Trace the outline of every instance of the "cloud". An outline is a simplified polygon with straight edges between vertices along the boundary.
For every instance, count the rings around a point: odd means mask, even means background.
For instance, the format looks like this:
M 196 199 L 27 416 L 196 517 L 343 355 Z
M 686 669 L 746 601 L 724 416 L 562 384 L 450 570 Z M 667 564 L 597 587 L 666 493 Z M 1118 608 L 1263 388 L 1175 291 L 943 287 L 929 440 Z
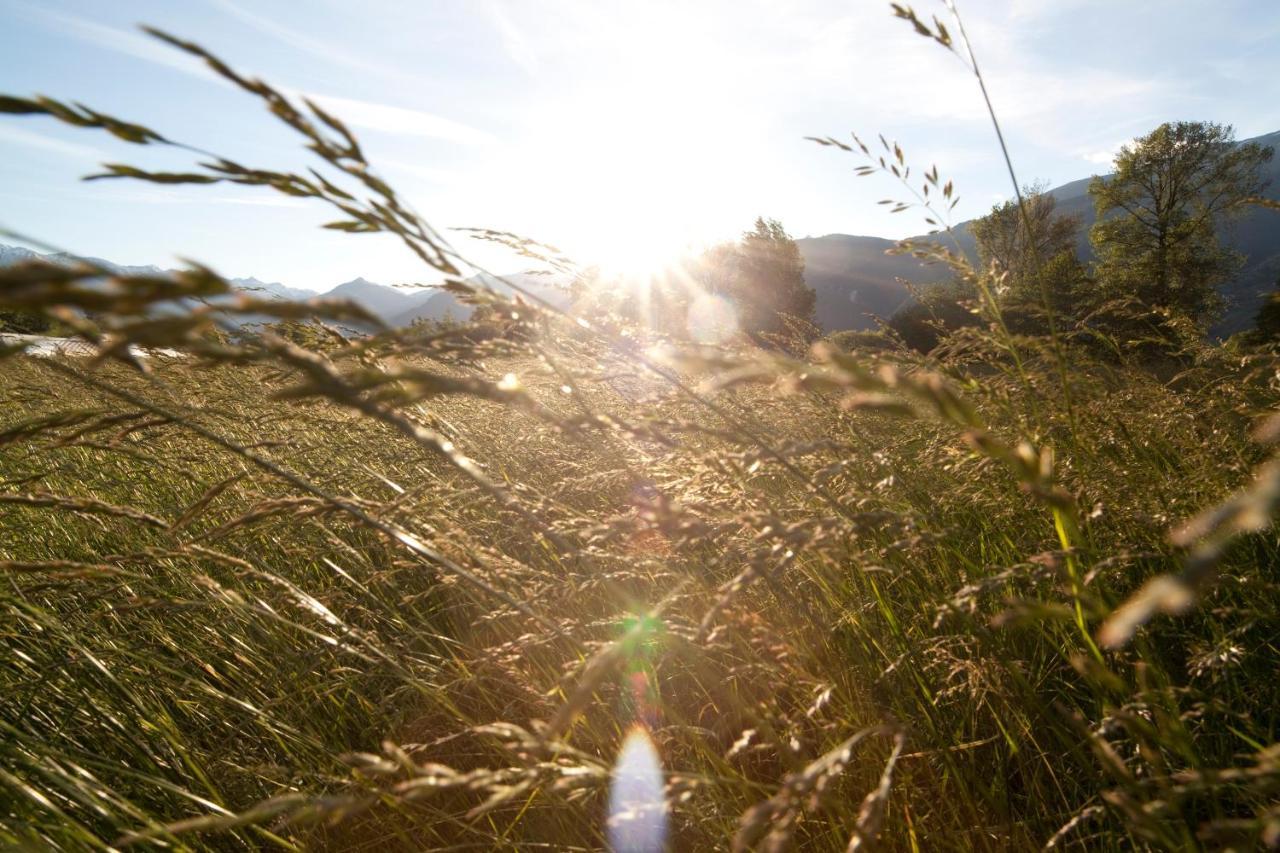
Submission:
M 362 59 L 347 52 L 339 46 L 313 37 L 259 15 L 228 0 L 211 0 L 219 9 L 252 28 L 300 50 L 322 58 L 328 63 L 336 63 L 359 71 L 421 83 L 421 78 Z
M 214 205 L 250 206 L 298 209 L 306 206 L 306 201 L 271 194 L 265 191 L 259 195 L 211 195 L 196 189 L 188 191 L 150 186 L 143 184 L 117 185 L 107 192 L 112 201 L 143 204 Z M 72 192 L 78 196 L 98 192 L 93 188 L 81 188 Z
M 1127 137 L 1100 149 L 1086 150 L 1079 155 L 1088 162 L 1109 167 L 1112 166 L 1121 149 L 1127 146 L 1133 146 L 1137 141 L 1138 137 Z
M 0 141 L 39 149 L 67 156 L 79 160 L 89 160 L 100 162 L 110 159 L 108 154 L 94 147 L 66 141 L 8 124 L 0 124 Z
M 82 17 L 27 5 L 18 7 L 21 13 L 44 26 L 93 45 L 194 76 L 207 82 L 229 85 L 200 61 L 150 36 L 101 24 Z
M 419 110 L 336 96 L 308 93 L 307 97 L 341 120 L 357 127 L 393 134 L 424 137 L 471 145 L 482 145 L 494 142 L 496 138 L 486 132 L 452 120 Z
M 373 165 L 378 168 L 384 168 L 390 171 L 396 171 L 415 176 L 437 184 L 448 184 L 455 183 L 458 175 L 451 171 L 379 156 L 372 159 Z
M 247 206 L 256 206 L 297 209 L 307 206 L 303 200 L 278 196 L 263 195 L 258 197 L 244 197 L 224 196 L 214 197 L 207 199 L 193 199 L 197 201 L 208 201 L 214 203 Z
M 1012 0 L 1007 13 L 1012 21 L 1027 23 L 1038 23 L 1051 19 L 1060 19 L 1064 16 L 1078 13 L 1081 8 L 1092 6 L 1102 5 L 1110 0 Z
M 527 72 L 532 73 L 538 71 L 539 63 L 537 55 L 530 41 L 509 15 L 500 0 L 487 0 L 480 7 L 501 36 L 503 46 L 508 56 Z
M 304 95 L 351 125 L 380 132 L 437 139 L 471 145 L 491 143 L 495 139 L 488 133 L 461 123 L 420 110 L 325 94 L 304 92 L 279 84 L 276 89 L 293 96 Z M 29 16 L 43 24 L 99 47 L 192 75 L 208 82 L 230 85 L 201 62 L 151 37 L 105 25 L 80 17 L 32 7 L 22 7 Z M 321 50 L 320 42 L 311 46 Z

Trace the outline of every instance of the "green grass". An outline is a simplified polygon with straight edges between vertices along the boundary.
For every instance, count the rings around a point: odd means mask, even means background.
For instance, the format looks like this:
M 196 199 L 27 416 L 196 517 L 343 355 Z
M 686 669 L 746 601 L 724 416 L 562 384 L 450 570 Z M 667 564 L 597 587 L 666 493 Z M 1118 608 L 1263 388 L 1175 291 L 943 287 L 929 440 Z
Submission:
M 744 407 L 804 479 L 729 436 L 693 404 L 664 394 L 638 404 L 595 377 L 618 368 L 602 356 L 562 394 L 562 378 L 529 356 L 497 356 L 484 370 L 495 379 L 511 371 L 548 410 L 542 418 L 470 397 L 429 400 L 430 417 L 451 425 L 458 446 L 531 513 L 523 518 L 405 436 L 325 402 L 282 403 L 271 396 L 297 377 L 263 368 L 161 363 L 152 382 L 119 368 L 98 368 L 87 387 L 43 360 L 4 361 L 5 417 L 0 430 L 56 412 L 77 416 L 5 445 L 0 470 L 6 493 L 90 498 L 157 517 L 151 524 L 94 507 L 0 504 L 4 623 L 0 836 L 13 845 L 94 848 L 191 818 L 210 818 L 167 840 L 192 849 L 279 845 L 343 849 L 600 847 L 609 766 L 635 713 L 627 673 L 643 672 L 658 700 L 653 736 L 669 775 L 673 850 L 726 847 L 753 805 L 774 798 L 756 831 L 810 849 L 843 849 L 890 752 L 891 737 L 867 739 L 816 797 L 793 788 L 808 766 L 860 730 L 880 725 L 905 737 L 883 813 L 880 843 L 888 849 L 1033 849 L 1084 810 L 1090 817 L 1063 840 L 1096 848 L 1212 844 L 1275 805 L 1275 767 L 1252 757 L 1277 737 L 1275 538 L 1250 536 L 1231 549 L 1219 582 L 1191 615 L 1157 618 L 1125 651 L 1095 652 L 1090 638 L 1107 611 L 1151 574 L 1179 569 L 1167 528 L 1243 484 L 1260 456 L 1246 438 L 1261 386 L 1210 354 L 1200 374 L 1228 381 L 1166 383 L 1139 369 L 1117 369 L 1107 381 L 1077 379 L 1078 430 L 1055 445 L 1059 480 L 1084 519 L 1067 557 L 1048 508 L 946 422 L 839 409 L 832 394 L 750 386 L 715 393 L 719 404 Z M 120 388 L 258 453 L 410 532 L 554 625 L 558 633 L 426 565 L 388 537 L 184 428 L 123 404 L 102 389 Z M 968 389 L 994 435 L 1016 436 L 1030 413 L 1012 384 L 990 375 Z M 566 426 L 582 405 L 632 428 L 582 431 Z M 267 801 L 280 810 L 241 828 L 216 819 Z M 405 786 L 433 763 L 451 768 L 439 788 Z M 540 727 L 569 703 L 579 712 L 560 737 Z M 1245 780 L 1192 779 L 1217 768 L 1264 768 Z M 598 667 L 587 657 L 630 631 Z M 837 500 L 838 513 L 810 488 L 816 482 Z
M 377 175 L 341 122 L 223 66 L 200 47 L 158 34 L 252 95 L 301 137 L 326 174 L 259 171 L 209 155 L 189 174 L 109 167 L 115 176 L 170 184 L 233 181 L 340 209 L 337 230 L 390 232 L 487 315 L 462 330 L 392 330 L 348 340 L 312 325 L 230 340 L 217 327 L 242 316 L 375 322 L 355 306 L 216 301 L 230 285 L 203 267 L 160 280 L 36 262 L 0 270 L 0 310 L 35 315 L 101 345 L 102 360 L 0 355 L 0 843 L 18 849 L 596 850 L 606 845 L 608 788 L 623 737 L 642 723 L 663 762 L 670 850 L 1247 849 L 1280 842 L 1280 556 L 1270 524 L 1280 480 L 1258 420 L 1276 407 L 1275 354 L 1193 342 L 1175 354 L 1142 323 L 1132 345 L 1050 326 L 1041 338 L 1011 334 L 996 292 L 960 258 L 926 250 L 980 290 L 980 326 L 955 332 L 931 360 L 876 339 L 845 335 L 800 359 L 741 343 L 711 352 L 680 345 L 671 363 L 655 361 L 650 332 L 474 291 L 463 262 Z M 186 147 L 139 125 L 56 100 L 0 97 L 0 111 L 49 117 L 142 144 Z M 953 187 L 933 170 L 924 177 L 938 192 L 919 203 L 943 222 Z M 129 363 L 124 342 L 182 350 L 186 357 Z M 547 247 L 495 232 L 482 235 L 557 266 Z M 951 51 L 960 46 L 904 8 L 896 13 Z M 859 171 L 897 174 L 905 155 L 884 142 L 889 161 Z

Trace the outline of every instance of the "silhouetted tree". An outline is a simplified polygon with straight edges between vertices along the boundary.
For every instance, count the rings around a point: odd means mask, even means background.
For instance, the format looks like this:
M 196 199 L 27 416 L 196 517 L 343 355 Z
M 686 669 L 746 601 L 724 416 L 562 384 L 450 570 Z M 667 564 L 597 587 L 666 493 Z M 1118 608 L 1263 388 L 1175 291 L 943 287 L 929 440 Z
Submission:
M 1200 122 L 1166 123 L 1120 151 L 1115 161 L 1115 174 L 1109 178 L 1095 177 L 1089 187 L 1099 218 L 1089 234 L 1099 259 L 1096 274 L 1111 297 L 1134 296 L 1151 305 L 1172 309 L 1203 325 L 1219 313 L 1223 304 L 1216 288 L 1240 268 L 1242 258 L 1221 245 L 1216 228 L 1246 197 L 1259 195 L 1265 185 L 1258 168 L 1272 157 L 1272 150 L 1255 144 L 1237 145 L 1231 126 Z
M 813 324 L 816 293 L 804 281 L 804 262 L 797 245 L 778 220 L 760 218 L 756 220 L 753 230 L 745 232 L 739 241 L 716 246 L 707 251 L 696 266 L 695 276 L 708 291 L 729 298 L 737 307 L 740 329 L 754 336 L 780 334 L 787 331 L 786 316 Z

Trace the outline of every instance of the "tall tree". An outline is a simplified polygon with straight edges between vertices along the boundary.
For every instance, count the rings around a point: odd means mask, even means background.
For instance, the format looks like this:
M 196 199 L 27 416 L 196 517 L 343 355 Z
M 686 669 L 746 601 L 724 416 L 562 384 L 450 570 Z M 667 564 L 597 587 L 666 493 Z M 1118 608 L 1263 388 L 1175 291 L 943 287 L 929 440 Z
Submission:
M 1272 157 L 1272 150 L 1255 144 L 1236 145 L 1232 127 L 1202 122 L 1166 123 L 1122 149 L 1115 159 L 1115 174 L 1109 178 L 1095 177 L 1089 187 L 1099 217 L 1089 235 L 1099 259 L 1097 275 L 1111 296 L 1135 296 L 1149 304 L 1175 310 L 1202 324 L 1212 319 L 1223 307 L 1216 288 L 1239 269 L 1243 259 L 1220 244 L 1218 229 L 1246 197 L 1259 195 L 1265 185 L 1258 168 Z
M 792 317 L 810 323 L 814 321 L 816 294 L 804 281 L 804 262 L 797 245 L 778 220 L 761 218 L 756 220 L 753 230 L 745 232 L 739 241 L 716 246 L 706 252 L 698 265 L 698 277 L 706 289 L 729 299 L 737 306 L 740 329 L 754 335 L 785 332 L 785 317 Z

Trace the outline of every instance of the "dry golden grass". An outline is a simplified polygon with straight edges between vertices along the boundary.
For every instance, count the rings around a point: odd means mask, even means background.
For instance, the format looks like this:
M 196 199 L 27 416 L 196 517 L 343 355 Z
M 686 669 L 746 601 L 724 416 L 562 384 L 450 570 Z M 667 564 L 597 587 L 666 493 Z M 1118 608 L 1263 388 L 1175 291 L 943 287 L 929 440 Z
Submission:
M 676 346 L 662 359 L 611 318 L 574 317 L 547 304 L 478 291 L 462 278 L 463 260 L 378 177 L 341 120 L 230 70 L 200 47 L 158 33 L 258 99 L 301 137 L 326 173 L 262 171 L 210 155 L 190 174 L 111 167 L 112 176 L 171 183 L 235 181 L 339 209 L 338 230 L 389 232 L 491 318 L 451 329 L 388 330 L 349 302 L 274 303 L 235 294 L 216 272 L 195 265 L 173 276 L 145 277 L 37 261 L 0 270 L 0 308 L 55 319 L 98 351 L 96 359 L 0 357 L 0 844 L 20 849 L 600 849 L 607 841 L 606 800 L 621 742 L 643 724 L 665 768 L 671 850 L 932 850 L 1236 848 L 1280 843 L 1277 541 L 1270 528 L 1280 475 L 1266 448 L 1277 437 L 1275 356 L 1195 343 L 1153 364 L 1117 340 L 1102 356 L 1052 326 L 1043 338 L 1012 335 L 993 290 L 982 289 L 981 327 L 952 336 L 941 359 L 921 359 L 882 342 L 855 350 Z M 0 97 L 0 112 L 44 115 L 142 144 L 179 145 L 142 126 L 54 100 Z M 282 322 L 261 334 L 230 334 L 236 318 L 269 315 Z M 952 35 L 902 7 L 897 13 L 950 50 Z M 960 256 L 916 247 L 982 285 Z M 487 233 L 557 267 L 539 244 Z M 134 357 L 130 345 L 179 350 L 181 359 Z M 886 142 L 885 172 L 906 167 L 901 149 Z M 331 324 L 364 322 L 375 334 L 344 337 Z M 934 169 L 926 177 L 947 206 L 953 194 Z

